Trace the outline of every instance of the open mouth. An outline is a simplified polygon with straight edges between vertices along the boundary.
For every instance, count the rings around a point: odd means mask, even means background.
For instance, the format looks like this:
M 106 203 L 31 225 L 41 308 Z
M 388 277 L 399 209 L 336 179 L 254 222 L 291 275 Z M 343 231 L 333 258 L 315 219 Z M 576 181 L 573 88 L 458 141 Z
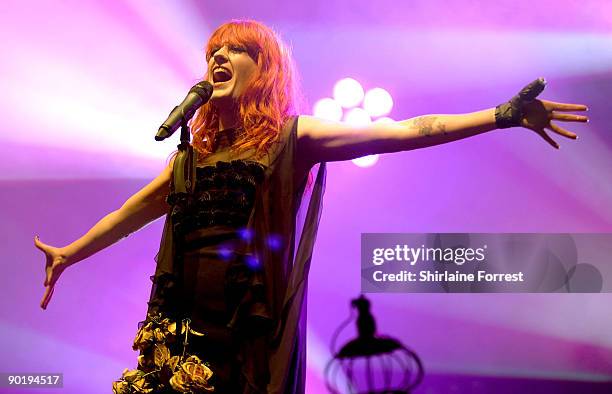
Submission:
M 232 77 L 232 75 L 230 71 L 224 68 L 219 67 L 213 71 L 213 82 L 216 83 L 226 82 L 230 80 Z

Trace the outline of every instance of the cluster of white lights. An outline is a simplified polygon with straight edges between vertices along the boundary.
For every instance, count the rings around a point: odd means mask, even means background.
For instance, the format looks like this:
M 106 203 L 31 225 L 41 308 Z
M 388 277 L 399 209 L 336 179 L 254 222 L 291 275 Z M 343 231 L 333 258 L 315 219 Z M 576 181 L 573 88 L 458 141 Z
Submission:
M 393 101 L 391 95 L 385 90 L 381 88 L 374 88 L 365 92 L 361 84 L 353 78 L 344 78 L 336 83 L 333 90 L 333 98 L 324 98 L 316 102 L 313 109 L 314 116 L 333 121 L 343 121 L 349 124 L 360 126 L 366 125 L 372 123 L 393 122 L 393 120 L 385 115 L 389 114 L 393 106 Z M 361 167 L 367 167 L 376 163 L 378 159 L 378 155 L 370 155 L 353 160 L 353 163 Z

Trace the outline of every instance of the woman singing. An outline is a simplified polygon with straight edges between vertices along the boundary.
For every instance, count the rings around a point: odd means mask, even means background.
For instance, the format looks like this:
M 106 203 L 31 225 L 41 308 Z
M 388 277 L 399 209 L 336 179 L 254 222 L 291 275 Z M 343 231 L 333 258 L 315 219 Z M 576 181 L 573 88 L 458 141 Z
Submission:
M 146 319 L 140 324 L 133 348 L 140 351 L 137 370 L 124 371 L 123 377 L 112 385 L 115 393 L 142 392 L 303 393 L 305 384 L 305 302 L 308 273 L 318 225 L 325 182 L 325 163 L 378 154 L 422 148 L 466 138 L 500 128 L 523 127 L 532 130 L 557 149 L 558 145 L 544 129 L 574 140 L 577 135 L 550 121 L 586 122 L 588 117 L 565 112 L 587 110 L 585 105 L 556 103 L 535 98 L 544 89 L 544 79 L 535 80 L 509 101 L 494 108 L 458 115 L 426 115 L 389 124 L 372 124 L 360 127 L 297 115 L 294 64 L 286 47 L 271 29 L 255 21 L 232 21 L 216 29 L 206 46 L 206 79 L 215 87 L 210 101 L 202 106 L 191 121 L 193 154 L 174 156 L 162 173 L 117 209 L 99 221 L 84 236 L 61 249 L 43 243 L 36 237 L 34 245 L 46 254 L 46 276 L 41 307 L 46 310 L 58 280 L 64 270 L 164 215 L 165 221 Z

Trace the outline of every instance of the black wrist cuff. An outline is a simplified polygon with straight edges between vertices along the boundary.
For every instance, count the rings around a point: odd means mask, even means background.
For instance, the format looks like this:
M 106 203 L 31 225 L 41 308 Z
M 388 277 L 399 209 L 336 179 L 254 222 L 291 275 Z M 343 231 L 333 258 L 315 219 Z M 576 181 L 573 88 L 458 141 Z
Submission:
M 495 114 L 496 126 L 499 128 L 507 128 L 521 126 L 521 120 L 523 116 L 523 105 L 532 101 L 544 90 L 546 83 L 545 78 L 538 78 L 526 86 L 515 96 L 509 101 L 496 107 Z
M 522 115 L 520 106 L 517 100 L 513 100 L 497 106 L 495 110 L 495 119 L 497 128 L 501 129 L 520 126 L 520 123 Z

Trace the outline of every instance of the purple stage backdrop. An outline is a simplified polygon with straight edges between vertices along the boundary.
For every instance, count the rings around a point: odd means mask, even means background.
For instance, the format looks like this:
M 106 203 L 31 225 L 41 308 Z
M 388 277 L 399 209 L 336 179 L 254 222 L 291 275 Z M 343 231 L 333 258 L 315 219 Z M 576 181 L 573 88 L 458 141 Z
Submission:
M 349 314 L 348 302 L 360 292 L 360 233 L 515 232 L 612 232 L 612 135 L 610 101 L 612 94 L 612 2 L 585 0 L 458 0 L 376 1 L 322 0 L 295 2 L 270 1 L 151 1 L 11 0 L 0 2 L 0 118 L 0 184 L 2 200 L 0 287 L 0 372 L 63 372 L 64 389 L 56 391 L 36 389 L 27 392 L 107 393 L 124 368 L 135 368 L 137 354 L 131 348 L 138 322 L 144 318 L 162 225 L 160 220 L 63 273 L 47 311 L 38 308 L 44 289 L 44 257 L 32 244 L 36 233 L 47 244 L 62 246 L 79 237 L 161 171 L 177 142 L 155 142 L 153 137 L 159 124 L 204 72 L 203 44 L 216 26 L 232 18 L 255 18 L 275 28 L 292 46 L 309 112 L 314 101 L 331 95 L 335 81 L 348 76 L 357 79 L 366 87 L 385 87 L 396 102 L 390 116 L 401 120 L 418 115 L 468 112 L 492 107 L 508 99 L 527 83 L 543 75 L 549 83 L 541 97 L 554 101 L 588 104 L 590 123 L 567 126 L 580 136 L 575 142 L 554 134 L 562 149 L 555 150 L 526 128 L 500 130 L 442 146 L 381 156 L 374 166 L 362 169 L 349 162 L 330 163 L 323 215 L 309 279 L 308 312 L 308 393 L 324 393 L 323 369 L 330 356 L 329 343 L 335 329 Z M 417 393 L 598 392 L 612 381 L 612 294 L 397 294 L 370 295 L 380 332 L 397 337 L 421 356 L 427 375 Z M 354 336 L 351 325 L 340 340 Z

